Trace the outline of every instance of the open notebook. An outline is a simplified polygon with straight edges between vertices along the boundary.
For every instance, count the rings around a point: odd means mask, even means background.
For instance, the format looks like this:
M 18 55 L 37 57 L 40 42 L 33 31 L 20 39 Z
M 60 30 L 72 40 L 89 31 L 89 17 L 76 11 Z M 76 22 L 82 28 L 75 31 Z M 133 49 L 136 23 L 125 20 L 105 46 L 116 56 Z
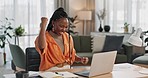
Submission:
M 115 60 L 117 52 L 118 51 L 108 51 L 110 52 L 97 53 L 93 55 L 91 66 L 89 71 L 85 71 L 73 73 L 75 74 L 86 77 L 90 77 L 104 74 L 112 72 Z

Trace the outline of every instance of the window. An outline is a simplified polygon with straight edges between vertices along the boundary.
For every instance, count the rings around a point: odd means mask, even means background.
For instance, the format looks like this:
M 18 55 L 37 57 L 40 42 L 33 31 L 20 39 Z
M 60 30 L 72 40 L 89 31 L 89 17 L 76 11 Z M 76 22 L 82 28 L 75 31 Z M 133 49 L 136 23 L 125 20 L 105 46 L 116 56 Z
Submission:
M 124 32 L 123 26 L 124 28 L 124 23 L 126 22 L 130 24 L 129 31 L 130 34 L 132 31 L 132 27 L 134 27 L 136 29 L 140 27 L 140 29 L 141 27 L 143 31 L 147 31 L 148 29 L 148 21 L 147 23 L 148 17 L 147 19 L 148 15 L 147 13 L 148 11 L 148 0 L 106 0 L 106 15 L 107 15 L 105 19 L 105 24 L 109 24 L 111 27 L 111 32 Z M 98 26 L 100 25 L 95 25 Z M 97 6 L 99 6 L 98 4 Z
M 13 18 L 15 20 L 13 26 L 13 28 L 15 28 L 21 25 L 25 28 L 25 34 L 26 36 L 19 37 L 19 45 L 24 51 L 25 49 L 25 48 L 30 46 L 34 46 L 34 41 L 36 37 L 39 32 L 40 28 L 40 19 L 42 16 L 46 16 L 46 17 L 50 18 L 50 17 L 54 11 L 54 1 L 56 0 L 0 0 L 0 20 L 2 20 L 6 17 L 9 18 Z M 5 51 L 6 49 L 7 51 L 5 52 L 9 52 L 9 48 L 7 44 Z M 11 43 L 14 43 L 14 39 L 11 39 Z M 7 53 L 7 55 L 8 57 L 10 53 Z

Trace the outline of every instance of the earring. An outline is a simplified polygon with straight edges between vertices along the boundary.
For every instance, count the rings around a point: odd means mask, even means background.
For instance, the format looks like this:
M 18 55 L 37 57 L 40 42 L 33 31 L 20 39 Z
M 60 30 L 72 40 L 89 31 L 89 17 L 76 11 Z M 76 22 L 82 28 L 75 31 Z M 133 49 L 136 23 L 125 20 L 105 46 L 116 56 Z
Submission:
M 54 33 L 55 30 L 53 26 L 52 30 Z

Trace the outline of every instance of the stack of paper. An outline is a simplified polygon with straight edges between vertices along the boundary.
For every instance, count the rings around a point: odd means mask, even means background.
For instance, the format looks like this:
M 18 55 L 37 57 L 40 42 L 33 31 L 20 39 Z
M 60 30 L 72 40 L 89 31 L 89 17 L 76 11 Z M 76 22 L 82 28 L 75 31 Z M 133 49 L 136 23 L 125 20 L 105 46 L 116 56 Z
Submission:
M 73 77 L 78 77 L 78 76 L 72 73 L 68 72 L 42 72 L 44 73 L 39 73 L 40 76 L 44 78 L 64 78 L 62 77 L 66 78 Z
M 16 78 L 15 74 L 7 74 L 3 75 L 4 77 L 5 78 Z

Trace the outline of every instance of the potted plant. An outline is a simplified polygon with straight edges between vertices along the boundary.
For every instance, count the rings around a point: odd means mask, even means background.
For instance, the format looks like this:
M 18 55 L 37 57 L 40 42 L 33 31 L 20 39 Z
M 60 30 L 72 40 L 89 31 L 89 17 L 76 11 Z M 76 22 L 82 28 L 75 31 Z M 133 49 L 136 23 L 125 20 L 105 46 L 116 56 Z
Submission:
M 106 11 L 105 8 L 101 10 L 97 13 L 98 18 L 100 22 L 100 26 L 98 30 L 100 31 L 98 32 L 102 32 L 103 31 L 103 27 L 101 26 L 104 26 L 104 19 L 106 15 Z
M 15 35 L 18 36 L 22 36 L 25 30 L 21 25 L 19 27 L 15 28 Z
M 22 36 L 23 35 L 25 30 L 22 26 L 21 24 L 20 26 L 14 29 L 15 42 L 16 45 L 16 42 L 18 46 L 19 44 L 19 36 Z
M 1 24 L 1 28 L 0 29 L 1 33 L 0 38 L 0 48 L 3 49 L 4 53 L 3 51 L 4 57 L 4 65 L 6 62 L 6 57 L 5 48 L 6 40 L 9 40 L 6 38 L 12 38 L 12 35 L 10 34 L 13 29 L 12 27 L 12 23 L 13 19 L 11 19 L 5 18 L 4 20 L 0 20 Z
M 124 32 L 127 33 L 128 33 L 128 27 L 129 25 L 126 21 L 124 24 Z
M 78 16 L 77 15 L 74 17 L 68 17 L 70 26 L 69 31 L 69 32 L 73 34 L 77 34 L 79 32 L 75 32 L 74 29 L 75 28 L 76 28 L 75 24 L 79 23 L 79 21 L 76 21 L 76 20 Z

